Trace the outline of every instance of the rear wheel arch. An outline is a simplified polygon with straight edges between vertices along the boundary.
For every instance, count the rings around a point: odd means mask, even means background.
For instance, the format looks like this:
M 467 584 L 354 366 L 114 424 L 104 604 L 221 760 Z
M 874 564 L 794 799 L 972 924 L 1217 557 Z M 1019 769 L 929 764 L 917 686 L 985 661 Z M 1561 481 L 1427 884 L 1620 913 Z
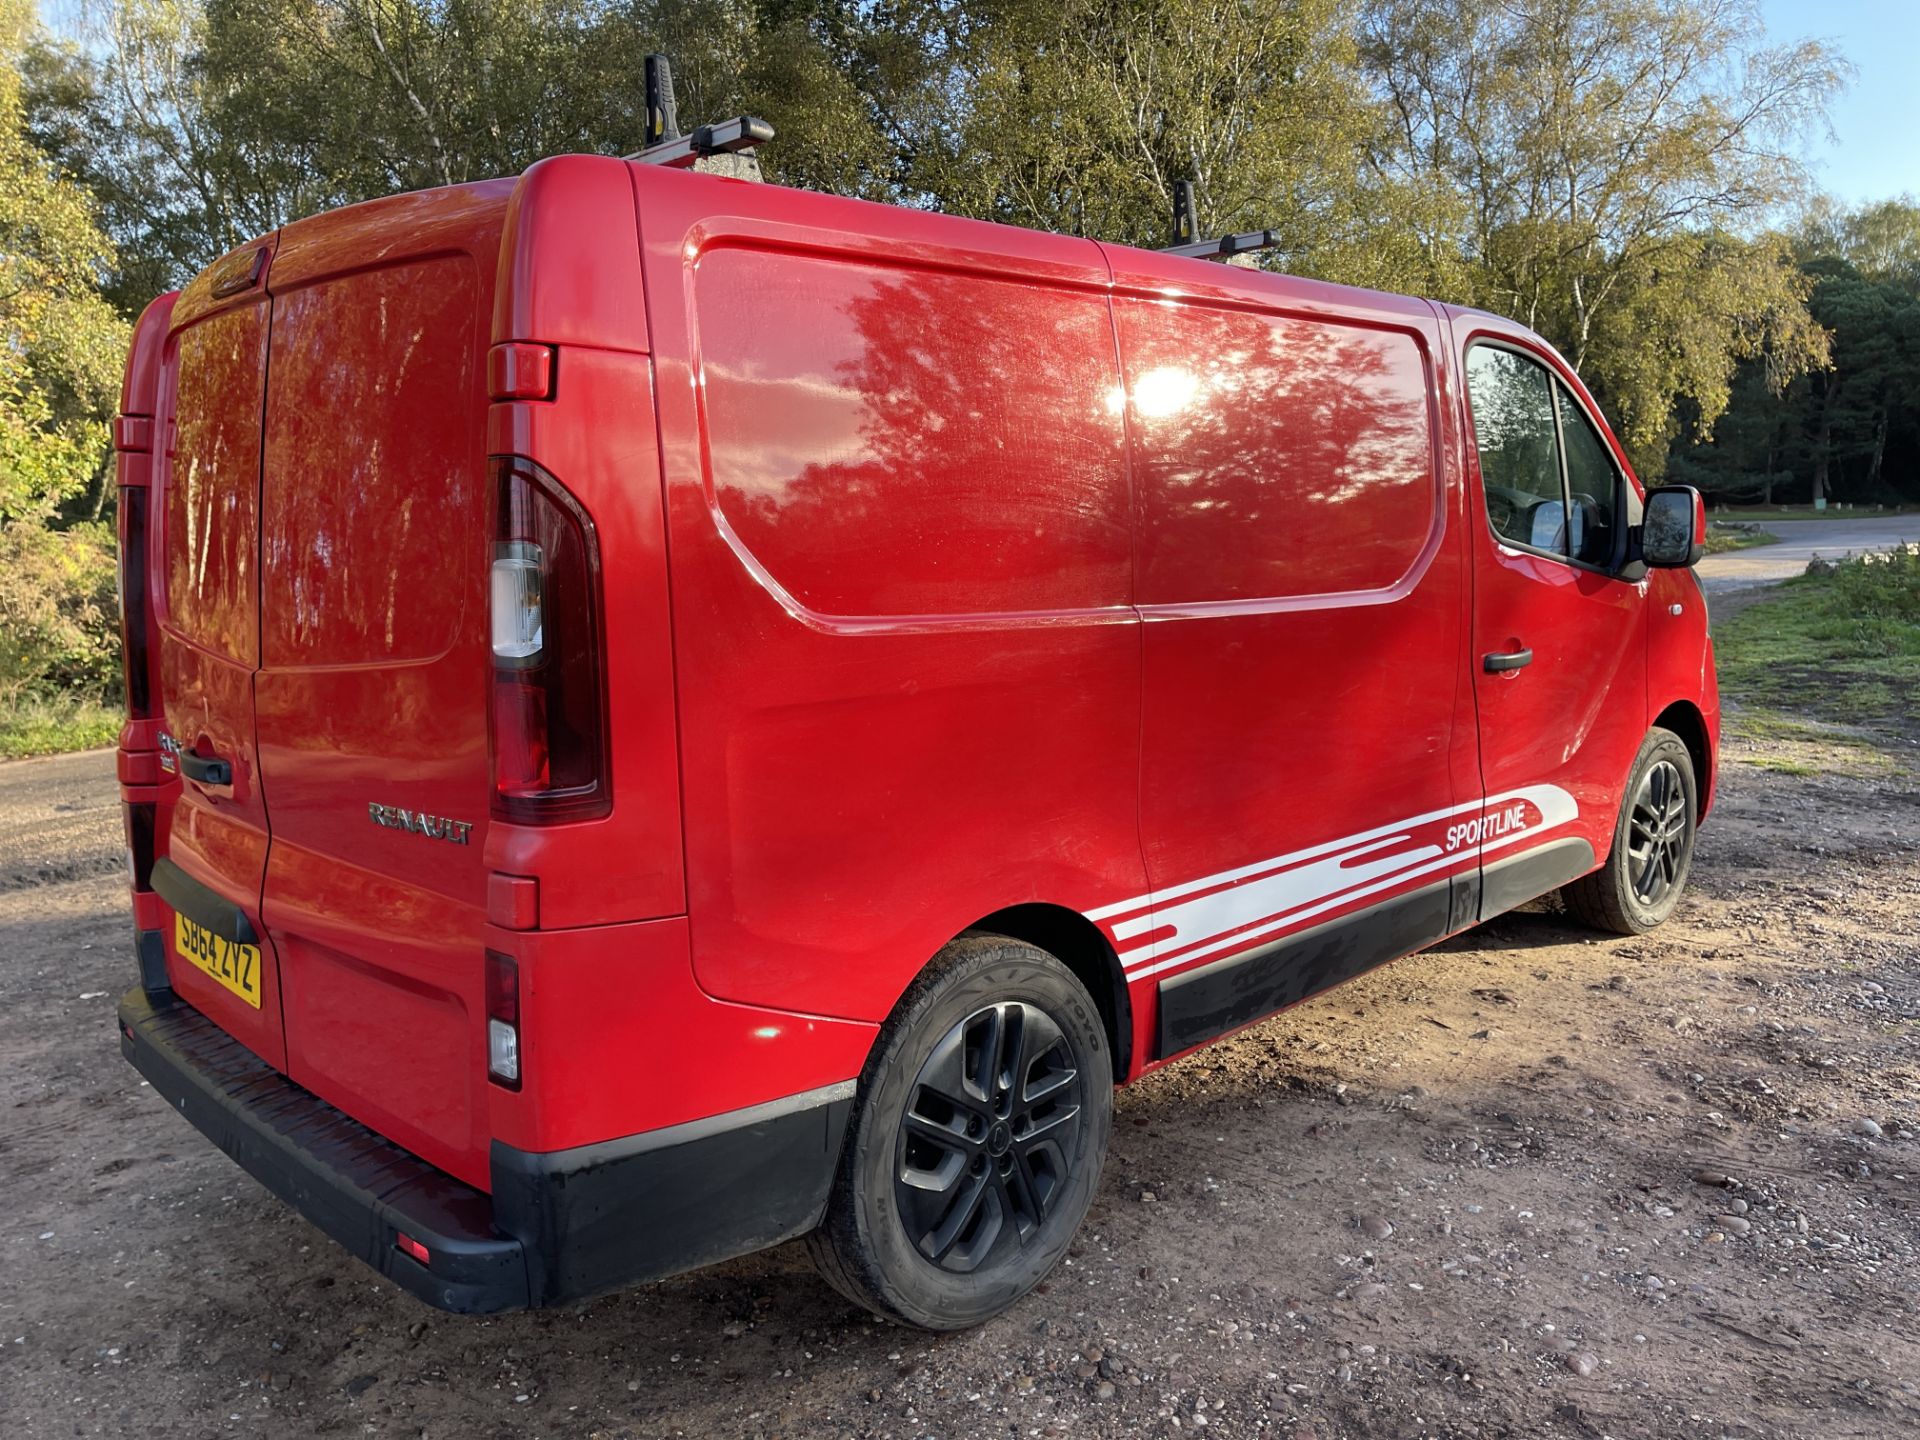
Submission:
M 1075 910 L 1051 903 L 1036 902 L 1005 907 L 977 920 L 962 933 L 991 934 L 1023 941 L 1054 956 L 1078 978 L 1094 999 L 1106 1032 L 1113 1060 L 1113 1074 L 1117 1084 L 1131 1072 L 1133 1015 L 1123 969 L 1110 942 L 1094 923 Z
M 1667 706 L 1652 722 L 1652 727 L 1670 731 L 1679 737 L 1685 745 L 1693 762 L 1697 789 L 1696 804 L 1697 811 L 1696 820 L 1704 817 L 1712 790 L 1713 762 L 1712 744 L 1705 718 L 1697 705 L 1687 700 L 1678 700 Z

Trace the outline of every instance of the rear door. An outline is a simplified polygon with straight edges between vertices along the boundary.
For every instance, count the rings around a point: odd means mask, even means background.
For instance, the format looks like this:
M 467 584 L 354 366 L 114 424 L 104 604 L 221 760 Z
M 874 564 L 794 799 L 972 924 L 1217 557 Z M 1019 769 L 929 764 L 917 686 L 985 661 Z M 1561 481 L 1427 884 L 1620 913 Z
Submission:
M 272 240 L 239 250 L 195 279 L 176 305 L 163 369 L 158 442 L 163 445 L 159 597 L 162 767 L 179 778 L 163 790 L 157 827 L 160 855 L 153 884 L 176 913 L 164 930 L 169 977 L 177 992 L 269 1063 L 284 1066 L 281 994 L 273 947 L 262 938 L 259 911 L 269 836 L 255 726 L 254 683 L 259 661 L 259 565 L 260 431 L 270 331 L 270 309 L 264 284 Z
M 472 1183 L 487 1184 L 483 977 L 489 779 L 488 744 L 486 361 L 494 266 L 510 182 L 401 196 L 287 226 L 276 262 L 261 512 L 263 538 L 259 750 L 272 798 L 273 842 L 263 912 L 282 965 L 289 1077 L 408 1149 Z

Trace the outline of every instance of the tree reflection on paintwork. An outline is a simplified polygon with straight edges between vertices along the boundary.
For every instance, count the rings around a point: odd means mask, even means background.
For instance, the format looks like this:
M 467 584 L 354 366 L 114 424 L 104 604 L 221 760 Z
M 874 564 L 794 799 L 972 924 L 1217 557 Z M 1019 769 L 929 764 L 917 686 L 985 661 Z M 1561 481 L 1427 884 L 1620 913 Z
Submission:
M 272 367 L 274 400 L 267 419 L 262 539 L 266 580 L 263 632 L 266 666 L 352 664 L 432 657 L 449 645 L 464 611 L 463 567 L 445 553 L 444 516 L 470 514 L 480 502 L 481 472 L 473 437 L 477 417 L 471 400 L 477 277 L 466 259 L 446 258 L 400 268 L 366 271 L 297 290 L 275 302 Z
M 1121 419 L 1106 402 L 1117 381 L 1104 299 L 1096 293 L 740 250 L 703 257 L 695 287 L 711 472 L 720 507 L 743 544 L 802 602 L 825 613 L 847 615 L 975 614 L 1125 605 L 1129 597 L 1130 547 Z M 873 563 L 882 549 L 909 557 L 903 565 Z
M 1146 604 L 1263 598 L 1375 589 L 1391 585 L 1409 570 L 1432 530 L 1435 497 L 1425 371 L 1418 345 L 1407 334 L 1181 304 L 1128 301 L 1118 307 L 1131 404 L 1136 477 L 1143 500 L 1141 599 Z
M 1436 503 L 1425 362 L 1409 334 L 1195 306 L 1125 301 L 1118 306 L 1128 382 L 1122 391 L 1101 297 L 1026 284 L 727 250 L 702 259 L 696 291 L 711 469 L 720 508 L 745 546 L 802 602 L 831 614 L 911 614 L 1046 610 L 1126 603 L 1131 569 L 1123 417 L 1130 419 L 1142 518 L 1140 600 L 1151 603 L 1273 597 L 1386 588 L 1409 572 L 1433 528 Z M 906 547 L 916 558 L 907 568 L 872 565 L 876 549 Z
M 252 304 L 217 314 L 186 329 L 178 340 L 176 426 L 166 497 L 166 578 L 169 621 L 175 630 L 219 654 L 252 665 L 257 649 L 255 552 L 258 525 L 259 415 L 266 360 L 267 319 L 264 305 Z

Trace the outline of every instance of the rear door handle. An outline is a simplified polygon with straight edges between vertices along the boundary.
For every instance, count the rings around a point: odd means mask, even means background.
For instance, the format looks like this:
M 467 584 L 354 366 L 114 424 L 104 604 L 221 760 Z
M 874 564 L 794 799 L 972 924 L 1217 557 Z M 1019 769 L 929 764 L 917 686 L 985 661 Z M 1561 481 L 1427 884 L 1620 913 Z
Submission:
M 215 757 L 202 757 L 190 751 L 182 750 L 178 757 L 180 772 L 187 778 L 201 784 L 213 786 L 229 786 L 232 782 L 232 768 L 229 761 Z
M 1519 670 L 1530 664 L 1533 658 L 1533 652 L 1529 647 L 1507 652 L 1497 652 L 1484 655 L 1483 662 L 1485 671 L 1489 673 L 1501 673 Z

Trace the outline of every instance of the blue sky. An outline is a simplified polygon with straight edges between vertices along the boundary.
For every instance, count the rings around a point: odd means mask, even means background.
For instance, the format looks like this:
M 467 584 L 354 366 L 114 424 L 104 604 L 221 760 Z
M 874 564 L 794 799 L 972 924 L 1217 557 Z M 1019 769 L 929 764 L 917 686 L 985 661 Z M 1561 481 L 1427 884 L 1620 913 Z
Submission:
M 1856 67 L 1853 81 L 1832 109 L 1833 141 L 1821 136 L 1809 137 L 1806 155 L 1820 186 L 1844 202 L 1854 204 L 1908 193 L 1920 197 L 1920 0 L 1761 0 L 1769 38 L 1777 43 L 1809 36 L 1829 41 Z

